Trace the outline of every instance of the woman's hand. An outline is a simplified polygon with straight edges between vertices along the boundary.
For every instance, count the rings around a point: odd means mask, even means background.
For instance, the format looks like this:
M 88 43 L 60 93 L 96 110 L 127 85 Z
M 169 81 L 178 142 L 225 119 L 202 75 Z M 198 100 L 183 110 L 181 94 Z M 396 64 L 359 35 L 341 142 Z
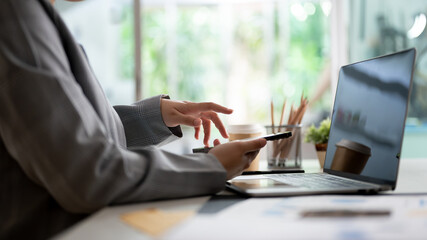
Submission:
M 161 99 L 161 108 L 162 116 L 166 126 L 171 127 L 175 127 L 182 124 L 194 127 L 195 129 L 195 138 L 199 139 L 200 128 L 203 124 L 204 134 L 204 138 L 203 142 L 205 146 L 209 146 L 208 142 L 210 137 L 211 127 L 211 122 L 213 122 L 216 127 L 224 138 L 228 138 L 228 135 L 224 126 L 217 113 L 230 114 L 234 111 L 233 110 L 214 103 L 210 102 L 195 103 L 186 101 L 176 101 L 168 99 Z
M 250 140 L 234 141 L 227 143 L 221 145 L 217 139 L 214 142 L 215 147 L 210 150 L 208 154 L 214 155 L 221 163 L 227 172 L 227 179 L 230 179 L 241 174 L 244 169 L 248 168 L 259 152 L 260 149 L 265 146 L 267 141 L 263 138 L 258 138 L 260 139 Z

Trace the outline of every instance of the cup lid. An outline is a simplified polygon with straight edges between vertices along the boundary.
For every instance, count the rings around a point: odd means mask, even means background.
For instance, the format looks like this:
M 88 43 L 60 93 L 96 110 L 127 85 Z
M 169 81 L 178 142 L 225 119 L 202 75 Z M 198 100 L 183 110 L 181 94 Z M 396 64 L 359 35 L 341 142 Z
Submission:
M 367 146 L 357 142 L 351 141 L 346 139 L 342 139 L 335 145 L 338 147 L 342 147 L 350 149 L 370 156 L 371 154 L 371 148 Z
M 258 124 L 238 124 L 236 125 L 229 125 L 227 129 L 229 133 L 235 133 L 233 134 L 244 133 L 260 133 L 264 130 L 262 126 Z

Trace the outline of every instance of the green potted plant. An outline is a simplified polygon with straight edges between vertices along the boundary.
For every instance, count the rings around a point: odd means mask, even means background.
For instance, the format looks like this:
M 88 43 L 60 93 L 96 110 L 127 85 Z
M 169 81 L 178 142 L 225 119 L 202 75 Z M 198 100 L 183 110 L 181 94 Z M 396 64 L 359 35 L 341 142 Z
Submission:
M 323 168 L 324 164 L 327 146 L 328 141 L 331 122 L 332 121 L 328 118 L 326 119 L 325 119 L 320 123 L 319 127 L 315 127 L 314 124 L 309 127 L 306 131 L 305 140 L 305 142 L 309 142 L 314 143 L 321 168 Z

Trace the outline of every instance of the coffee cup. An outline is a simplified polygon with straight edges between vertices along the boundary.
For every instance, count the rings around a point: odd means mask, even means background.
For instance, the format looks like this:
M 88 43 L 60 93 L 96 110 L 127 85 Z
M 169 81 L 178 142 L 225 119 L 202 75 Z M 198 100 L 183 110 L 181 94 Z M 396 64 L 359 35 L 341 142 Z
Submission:
M 343 139 L 336 144 L 336 152 L 335 152 L 331 167 L 332 170 L 341 171 L 350 173 L 359 174 L 362 172 L 367 162 L 371 155 L 371 148 L 363 144 L 345 139 Z
M 264 129 L 261 125 L 255 124 L 243 124 L 239 125 L 229 125 L 228 128 L 229 141 L 239 140 L 258 137 L 263 135 Z M 258 154 L 249 167 L 243 171 L 257 171 L 259 168 L 259 158 L 260 158 L 259 154 Z

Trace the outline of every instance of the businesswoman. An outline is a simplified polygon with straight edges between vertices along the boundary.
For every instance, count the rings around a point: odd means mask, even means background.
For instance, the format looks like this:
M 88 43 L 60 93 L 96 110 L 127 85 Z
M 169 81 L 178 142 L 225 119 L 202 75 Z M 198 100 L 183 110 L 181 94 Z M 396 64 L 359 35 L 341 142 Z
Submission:
M 208 143 L 212 121 L 223 136 L 227 134 L 217 114 L 229 114 L 233 111 L 214 103 L 191 103 L 170 100 L 168 96 L 155 96 L 127 106 L 110 106 L 90 67 L 84 52 L 72 36 L 58 14 L 47 0 L 1 0 L 0 5 L 0 212 L 0 239 L 44 239 L 50 237 L 92 213 L 108 205 L 151 200 L 174 198 L 216 193 L 222 189 L 226 180 L 238 174 L 249 165 L 257 151 L 265 145 L 265 140 L 219 144 L 208 154 L 179 155 L 158 149 L 159 145 L 164 144 L 182 135 L 179 125 L 183 124 L 195 127 L 197 136 L 204 126 L 204 144 Z

